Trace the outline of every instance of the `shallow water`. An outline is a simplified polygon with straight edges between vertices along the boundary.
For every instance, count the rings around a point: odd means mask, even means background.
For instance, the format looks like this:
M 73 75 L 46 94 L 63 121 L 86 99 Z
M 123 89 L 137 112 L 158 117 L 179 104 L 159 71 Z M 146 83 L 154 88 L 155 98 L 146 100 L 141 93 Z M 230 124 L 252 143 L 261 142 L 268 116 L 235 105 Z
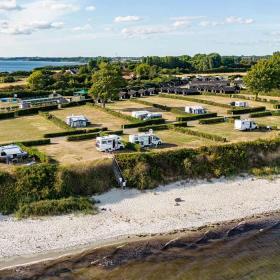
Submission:
M 254 232 L 232 240 L 222 240 L 194 249 L 172 249 L 158 253 L 141 261 L 135 261 L 110 269 L 99 268 L 94 266 L 76 269 L 70 272 L 61 272 L 52 277 L 46 277 L 42 276 L 35 279 L 46 280 L 66 279 L 69 280 L 121 279 L 128 280 L 133 279 L 154 280 L 161 279 L 170 280 L 176 279 L 180 280 L 197 279 L 205 280 L 240 279 L 246 279 L 264 280 L 262 279 L 276 280 L 280 279 L 280 226 L 269 230 Z

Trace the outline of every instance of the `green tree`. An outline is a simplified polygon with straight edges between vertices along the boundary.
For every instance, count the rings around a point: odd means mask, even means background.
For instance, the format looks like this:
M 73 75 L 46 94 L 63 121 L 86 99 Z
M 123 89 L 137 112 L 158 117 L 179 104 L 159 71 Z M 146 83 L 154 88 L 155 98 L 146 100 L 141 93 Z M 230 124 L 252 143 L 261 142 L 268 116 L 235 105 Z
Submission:
M 27 82 L 28 86 L 33 90 L 36 90 L 45 89 L 53 84 L 55 81 L 52 77 L 52 73 L 50 73 L 46 71 L 36 70 L 28 77 Z
M 151 70 L 151 66 L 145 63 L 142 63 L 138 65 L 135 69 L 135 73 L 138 78 L 143 79 L 148 79 L 150 75 Z
M 280 89 L 280 54 L 276 52 L 271 58 L 258 61 L 258 63 L 252 67 L 248 74 L 244 79 L 246 86 L 255 94 L 257 100 L 259 93 L 266 93 L 274 89 Z
M 110 64 L 105 63 L 101 63 L 99 66 L 100 70 L 96 71 L 93 76 L 93 84 L 89 92 L 93 97 L 96 101 L 100 101 L 104 108 L 107 101 L 116 98 L 121 88 L 125 86 L 127 84 L 122 76 L 122 74 L 120 68 Z

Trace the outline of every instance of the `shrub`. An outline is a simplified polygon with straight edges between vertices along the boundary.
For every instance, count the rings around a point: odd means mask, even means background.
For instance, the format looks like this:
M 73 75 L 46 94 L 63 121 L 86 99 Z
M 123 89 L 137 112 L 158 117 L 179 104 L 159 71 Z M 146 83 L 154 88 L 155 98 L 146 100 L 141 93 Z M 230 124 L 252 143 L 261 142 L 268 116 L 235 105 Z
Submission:
M 250 119 L 251 118 L 255 118 L 268 116 L 272 116 L 272 112 L 270 111 L 266 111 L 262 112 L 258 112 L 249 114 Z
M 80 106 L 85 105 L 88 103 L 92 103 L 94 101 L 91 99 L 85 99 L 87 100 L 75 101 L 63 104 L 61 104 L 61 108 L 65 108 L 76 107 Z
M 169 129 L 169 125 L 165 124 L 163 125 L 154 125 L 142 127 L 138 128 L 138 131 L 141 132 L 146 132 L 150 130 L 151 129 L 155 131 L 164 130 L 165 130 Z
M 125 144 L 125 148 L 129 150 L 137 152 L 141 152 L 142 150 L 142 148 L 140 144 L 137 144 L 129 142 L 122 142 Z
M 65 198 L 57 200 L 47 200 L 39 201 L 21 205 L 16 213 L 16 217 L 21 219 L 29 217 L 50 216 L 66 214 L 72 213 L 79 212 L 86 214 L 97 214 L 97 209 L 88 198 L 82 198 L 68 197 L 70 198 Z
M 0 113 L 0 118 L 1 120 L 6 119 L 14 118 L 15 117 L 15 113 L 13 112 L 6 112 L 4 113 Z
M 218 117 L 214 118 L 204 119 L 199 120 L 199 123 L 202 124 L 213 124 L 225 122 L 225 117 Z
M 107 131 L 109 129 L 107 128 L 98 128 L 94 129 L 82 129 L 70 131 L 65 131 L 61 132 L 53 133 L 44 134 L 44 137 L 49 138 L 53 138 L 67 136 L 77 135 L 89 133 L 94 133 L 103 131 Z
M 95 132 L 97 133 L 88 133 L 75 135 L 69 136 L 67 137 L 67 141 L 80 141 L 84 140 L 95 139 L 100 136 L 100 132 Z
M 14 113 L 18 116 L 23 116 L 37 114 L 41 111 L 42 112 L 43 112 L 49 111 L 56 110 L 58 109 L 58 105 L 48 105 L 50 106 L 37 107 L 26 109 L 19 110 Z
M 40 115 L 44 117 L 48 120 L 52 122 L 59 127 L 63 129 L 66 129 L 68 131 L 74 131 L 74 129 L 67 125 L 64 121 L 49 113 L 42 113 L 41 111 Z
M 44 153 L 33 147 L 28 147 L 20 143 L 19 145 L 23 150 L 27 152 L 29 156 L 34 157 L 38 162 L 38 160 L 42 163 L 49 163 L 53 161 L 49 156 Z
M 39 139 L 37 140 L 29 140 L 21 141 L 20 143 L 27 147 L 36 146 L 47 145 L 51 143 L 50 139 Z
M 280 104 L 276 104 L 273 106 L 275 110 L 276 108 L 277 110 L 280 109 Z M 279 102 L 279 101 L 278 100 L 278 102 Z

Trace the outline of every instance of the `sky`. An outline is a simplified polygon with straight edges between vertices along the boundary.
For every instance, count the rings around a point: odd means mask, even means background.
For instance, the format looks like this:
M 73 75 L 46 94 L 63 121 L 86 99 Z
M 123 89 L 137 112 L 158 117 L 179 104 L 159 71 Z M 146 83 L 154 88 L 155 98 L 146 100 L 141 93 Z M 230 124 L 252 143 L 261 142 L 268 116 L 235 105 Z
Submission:
M 280 0 L 196 0 L 78 0 L 0 0 L 0 57 L 27 56 L 61 56 L 65 57 L 76 56 L 118 56 L 177 55 L 218 52 L 223 55 L 263 55 L 270 54 L 280 49 Z

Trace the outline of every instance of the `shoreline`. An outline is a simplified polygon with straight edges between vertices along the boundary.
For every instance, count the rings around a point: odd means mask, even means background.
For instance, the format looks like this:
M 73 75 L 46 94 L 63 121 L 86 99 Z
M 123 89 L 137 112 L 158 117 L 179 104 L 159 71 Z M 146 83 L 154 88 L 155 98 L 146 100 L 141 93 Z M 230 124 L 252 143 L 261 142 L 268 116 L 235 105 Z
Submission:
M 168 239 L 179 236 L 203 234 L 205 230 L 215 228 L 223 232 L 241 222 L 254 222 L 269 224 L 280 220 L 280 209 L 279 178 L 271 181 L 249 177 L 240 177 L 232 179 L 221 179 L 210 182 L 202 181 L 180 182 L 148 191 L 142 192 L 134 190 L 113 190 L 97 197 L 102 201 L 98 205 L 100 209 L 100 215 L 86 217 L 73 215 L 32 220 L 15 221 L 9 217 L 0 217 L 0 252 L 2 256 L 0 260 L 0 273 L 4 269 L 24 266 L 29 263 L 37 263 L 53 261 L 62 258 L 72 257 L 86 252 L 127 243 L 131 244 L 148 240 L 163 239 Z M 49 234 L 60 234 L 62 229 L 65 235 L 58 238 L 44 233 L 49 225 Z M 74 233 L 78 235 L 76 239 L 68 240 Z M 22 235 L 14 230 L 22 230 L 27 236 Z M 23 249 L 31 245 L 30 253 Z M 39 244 L 45 244 L 45 248 L 38 248 Z M 174 202 L 180 196 L 181 202 Z M 143 207 L 151 207 L 148 211 Z M 12 245 L 7 247 L 9 240 Z M 10 256 L 3 257 L 3 253 Z M 7 231 L 5 236 L 5 225 Z M 13 232 L 13 236 L 8 235 Z M 29 240 L 32 235 L 33 240 Z
M 186 247 L 185 250 L 193 250 L 195 245 L 198 248 L 221 241 L 232 241 L 250 234 L 258 234 L 280 225 L 280 209 L 279 211 L 262 214 L 224 222 L 206 225 L 198 228 L 184 229 L 164 233 L 144 235 L 142 237 L 134 236 L 119 237 L 109 242 L 100 243 L 96 245 L 92 244 L 84 247 L 79 247 L 71 249 L 67 252 L 63 251 L 49 252 L 48 253 L 25 258 L 26 261 L 16 262 L 10 260 L 4 266 L 0 266 L 0 275 L 1 279 L 12 279 L 10 277 L 15 277 L 15 279 L 29 279 L 28 277 L 44 273 L 50 269 L 53 273 L 67 267 L 75 265 L 80 268 L 82 264 L 86 267 L 90 264 L 106 268 L 116 267 L 123 264 L 118 258 L 118 254 L 123 255 L 126 250 L 124 263 L 135 260 L 139 261 L 142 257 L 134 258 L 134 251 L 149 246 L 153 249 L 155 254 L 159 251 L 180 248 L 187 244 L 189 248 Z M 104 260 L 111 257 L 111 263 L 109 266 Z M 144 253 L 142 259 L 146 258 Z

